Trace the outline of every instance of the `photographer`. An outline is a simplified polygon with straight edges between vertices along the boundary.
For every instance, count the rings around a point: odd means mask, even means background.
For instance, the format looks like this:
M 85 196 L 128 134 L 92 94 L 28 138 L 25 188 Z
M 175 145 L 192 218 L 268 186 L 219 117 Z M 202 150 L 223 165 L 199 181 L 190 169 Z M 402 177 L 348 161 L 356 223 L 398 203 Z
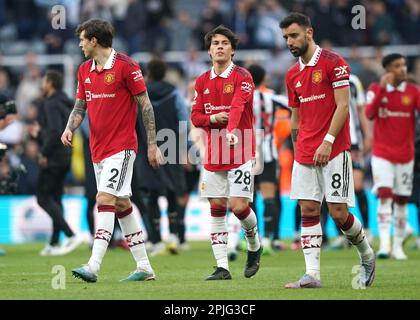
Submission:
M 10 100 L 4 95 L 0 94 L 0 130 L 1 130 L 8 126 L 11 122 L 15 120 L 17 116 L 16 113 L 16 108 L 15 101 L 11 100 Z
M 14 168 L 10 166 L 8 159 L 6 156 L 7 149 L 7 145 L 0 143 L 0 195 L 13 195 L 18 193 L 18 181 L 20 174 L 25 172 L 25 168 L 22 164 Z
M 3 162 L 6 158 L 5 157 L 7 146 L 3 144 L 0 144 L 0 163 L 2 163 L 0 173 L 0 194 L 10 194 L 11 189 L 9 188 L 14 188 L 14 186 L 17 186 L 17 174 L 13 171 L 11 171 L 9 166 L 3 166 Z M 9 99 L 4 95 L 0 93 L 0 130 L 6 128 L 11 122 L 15 120 L 16 116 L 16 109 L 15 102 Z M 5 256 L 5 251 L 0 248 L 0 256 Z
M 41 256 L 60 255 L 66 254 L 73 250 L 81 243 L 81 239 L 75 235 L 65 220 L 63 208 L 61 200 L 64 190 L 64 181 L 71 164 L 72 149 L 64 147 L 61 143 L 60 138 L 72 109 L 73 103 L 62 90 L 63 84 L 63 78 L 61 73 L 53 70 L 48 70 L 42 80 L 42 91 L 45 101 L 41 106 L 38 118 L 40 129 L 38 139 L 40 146 L 39 164 L 41 169 L 38 182 L 37 193 L 37 198 L 38 204 L 51 216 L 53 223 L 53 230 L 49 244 L 40 252 Z M 68 237 L 62 246 L 59 243 L 59 236 L 61 230 Z

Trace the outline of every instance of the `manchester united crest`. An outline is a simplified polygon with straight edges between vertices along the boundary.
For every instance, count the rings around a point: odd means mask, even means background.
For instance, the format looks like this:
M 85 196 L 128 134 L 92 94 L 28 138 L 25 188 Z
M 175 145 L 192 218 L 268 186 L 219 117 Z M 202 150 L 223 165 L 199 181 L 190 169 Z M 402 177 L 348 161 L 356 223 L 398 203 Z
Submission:
M 111 72 L 107 72 L 106 74 L 105 72 L 104 79 L 105 83 L 108 85 L 112 84 L 115 80 L 115 73 Z
M 226 94 L 233 93 L 234 89 L 234 87 L 233 83 L 225 83 L 224 86 L 223 93 L 228 93 Z
M 410 105 L 411 101 L 411 99 L 409 95 L 403 95 L 401 98 L 401 100 L 402 104 L 406 106 Z
M 312 82 L 315 84 L 319 84 L 322 80 L 322 70 L 316 70 L 312 72 Z

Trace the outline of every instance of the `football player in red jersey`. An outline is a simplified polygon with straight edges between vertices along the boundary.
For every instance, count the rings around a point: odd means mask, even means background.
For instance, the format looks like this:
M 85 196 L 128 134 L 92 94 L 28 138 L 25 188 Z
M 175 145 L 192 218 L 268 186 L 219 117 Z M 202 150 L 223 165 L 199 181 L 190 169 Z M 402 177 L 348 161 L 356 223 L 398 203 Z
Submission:
M 133 166 L 138 146 L 135 124 L 138 106 L 141 111 L 148 138 L 148 160 L 153 167 L 158 167 L 161 155 L 156 144 L 155 122 L 153 108 L 149 100 L 141 70 L 136 62 L 124 54 L 116 52 L 112 47 L 114 29 L 109 22 L 97 19 L 91 19 L 79 25 L 76 31 L 80 39 L 79 45 L 88 60 L 79 67 L 77 97 L 75 105 L 61 138 L 63 144 L 71 148 L 73 133 L 81 124 L 87 110 L 88 111 L 90 134 L 90 145 L 97 183 L 98 192 L 96 197 L 98 208 L 98 222 L 91 257 L 88 264 L 73 270 L 73 275 L 88 282 L 96 282 L 101 263 L 106 251 L 113 232 L 115 216 L 117 217 L 128 245 L 137 264 L 136 271 L 123 281 L 136 281 L 153 280 L 155 276 L 146 253 L 142 232 L 132 213 L 132 206 L 130 201 Z
M 200 185 L 201 195 L 209 200 L 211 208 L 211 240 L 213 252 L 217 262 L 217 269 L 206 280 L 222 280 L 231 279 L 228 264 L 227 246 L 228 232 L 226 217 L 227 206 L 238 217 L 245 232 L 248 245 L 248 257 L 244 273 L 245 277 L 252 277 L 258 271 L 262 249 L 258 236 L 256 215 L 249 205 L 253 197 L 253 171 L 255 152 L 255 138 L 253 124 L 253 98 L 254 84 L 250 73 L 245 69 L 235 65 L 232 60 L 238 41 L 236 35 L 230 30 L 223 26 L 219 26 L 205 35 L 205 44 L 212 61 L 213 67 L 197 78 L 195 86 L 195 96 L 192 107 L 191 118 L 193 125 L 203 129 L 207 135 L 206 153 L 204 157 L 204 167 Z
M 382 60 L 382 64 L 386 71 L 379 83 L 374 83 L 369 86 L 367 96 L 366 116 L 374 122 L 374 129 L 372 155 L 372 170 L 374 182 L 373 192 L 377 193 L 379 200 L 377 212 L 380 240 L 380 248 L 377 254 L 378 258 L 387 258 L 391 256 L 398 260 L 408 259 L 403 250 L 403 242 L 406 236 L 407 216 L 407 203 L 412 191 L 413 181 L 414 151 L 415 119 L 415 110 L 420 110 L 420 95 L 419 88 L 415 85 L 407 82 L 407 69 L 405 57 L 398 53 L 386 55 Z M 392 203 L 394 203 L 394 236 L 391 253 L 391 241 L 390 232 L 392 209 Z
M 348 207 L 354 207 L 354 193 L 350 147 L 349 112 L 349 66 L 340 55 L 320 47 L 313 41 L 313 31 L 309 17 L 299 13 L 291 13 L 280 22 L 280 27 L 290 52 L 299 60 L 286 73 L 286 83 L 290 106 L 292 107 L 291 130 L 295 153 L 295 158 L 292 175 L 291 198 L 299 201 L 302 216 L 301 243 L 305 257 L 306 273 L 300 280 L 287 284 L 285 288 L 321 288 L 320 275 L 320 251 L 322 239 L 322 231 L 320 223 L 320 205 L 325 197 L 332 218 L 353 245 L 357 248 L 361 261 L 360 284 L 364 286 L 371 286 L 375 275 L 375 255 L 367 240 L 360 221 L 348 211 Z

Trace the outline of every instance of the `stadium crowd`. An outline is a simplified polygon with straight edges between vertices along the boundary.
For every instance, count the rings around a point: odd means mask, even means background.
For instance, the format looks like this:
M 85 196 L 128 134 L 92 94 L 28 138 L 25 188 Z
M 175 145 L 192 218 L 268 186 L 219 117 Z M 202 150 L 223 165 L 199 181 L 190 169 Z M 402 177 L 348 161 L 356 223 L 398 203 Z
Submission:
M 118 39 L 124 43 L 129 54 L 138 51 L 186 50 L 191 44 L 203 49 L 202 39 L 205 33 L 220 24 L 224 24 L 236 32 L 241 40 L 240 48 L 245 49 L 262 48 L 273 49 L 284 47 L 284 43 L 279 36 L 278 22 L 291 11 L 298 11 L 310 16 L 315 29 L 317 41 L 328 40 L 337 46 L 407 44 L 418 44 L 420 39 L 417 31 L 420 26 L 420 4 L 414 0 L 382 0 L 364 1 L 342 0 L 337 1 L 327 0 L 303 0 L 297 1 L 281 0 L 229 0 L 225 1 L 215 0 L 201 1 L 181 0 L 175 1 L 161 0 L 84 0 L 64 1 L 42 0 L 0 0 L 0 37 L 7 40 L 36 42 L 44 53 L 63 53 L 66 49 L 66 42 L 74 42 L 74 30 L 79 23 L 93 17 L 106 19 L 116 26 Z M 50 30 L 51 7 L 60 2 L 66 7 L 67 25 L 65 30 Z M 356 5 L 365 6 L 367 15 L 366 28 L 362 32 L 352 29 L 351 22 L 354 16 L 351 9 Z

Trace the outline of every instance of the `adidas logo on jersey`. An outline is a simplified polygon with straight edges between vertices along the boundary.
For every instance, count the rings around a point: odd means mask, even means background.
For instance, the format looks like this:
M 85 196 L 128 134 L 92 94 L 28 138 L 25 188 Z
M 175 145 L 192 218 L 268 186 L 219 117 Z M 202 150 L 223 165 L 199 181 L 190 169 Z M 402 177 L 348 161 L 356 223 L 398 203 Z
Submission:
M 340 195 L 337 190 L 333 193 L 332 192 L 332 196 L 336 197 L 340 197 Z
M 296 88 L 298 88 L 302 86 L 301 82 L 299 81 L 298 81 L 295 87 Z
M 91 84 L 91 81 L 89 77 L 87 78 L 86 79 L 84 83 L 87 84 Z
M 202 93 L 205 94 L 210 94 L 210 92 L 208 88 Z
M 112 183 L 111 182 L 108 186 L 107 184 L 107 188 L 114 189 L 114 187 Z
M 241 190 L 244 191 L 249 192 L 249 190 L 248 186 L 246 186 Z

